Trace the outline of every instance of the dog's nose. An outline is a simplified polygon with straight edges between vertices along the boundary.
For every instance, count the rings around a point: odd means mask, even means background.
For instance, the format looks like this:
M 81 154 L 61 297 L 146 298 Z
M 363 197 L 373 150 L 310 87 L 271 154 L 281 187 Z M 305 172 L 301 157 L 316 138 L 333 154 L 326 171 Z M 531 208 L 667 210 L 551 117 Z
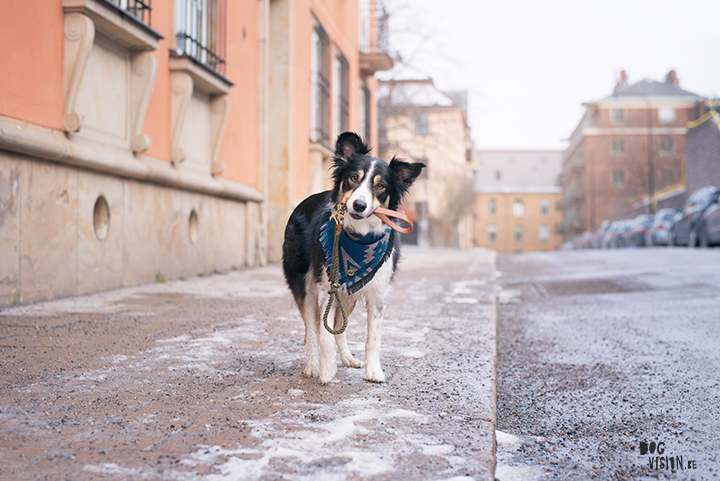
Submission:
M 367 207 L 367 203 L 361 200 L 355 200 L 353 204 L 353 207 L 356 212 L 360 213 L 364 211 Z

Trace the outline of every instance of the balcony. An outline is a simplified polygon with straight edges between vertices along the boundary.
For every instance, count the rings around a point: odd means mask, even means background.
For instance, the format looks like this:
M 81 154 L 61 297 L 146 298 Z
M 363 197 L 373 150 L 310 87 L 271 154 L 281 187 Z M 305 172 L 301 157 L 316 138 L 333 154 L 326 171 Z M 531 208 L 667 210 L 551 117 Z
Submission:
M 359 61 L 359 66 L 361 71 L 368 75 L 372 75 L 376 72 L 390 70 L 394 64 L 388 53 L 389 38 L 388 27 L 389 15 L 383 3 L 378 1 L 374 12 L 371 7 L 372 2 L 366 1 L 361 1 L 360 5 L 361 25 L 360 29 L 359 48 L 360 52 Z M 370 23 L 376 22 L 377 38 L 373 39 L 370 33 L 371 32 Z

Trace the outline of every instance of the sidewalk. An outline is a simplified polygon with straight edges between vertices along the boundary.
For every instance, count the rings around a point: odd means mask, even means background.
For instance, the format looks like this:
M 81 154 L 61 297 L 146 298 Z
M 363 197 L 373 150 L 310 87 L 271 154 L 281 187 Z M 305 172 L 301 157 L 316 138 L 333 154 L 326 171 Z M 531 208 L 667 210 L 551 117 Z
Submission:
M 381 357 L 388 382 L 381 385 L 365 382 L 363 369 L 339 368 L 337 380 L 326 386 L 304 376 L 303 324 L 277 266 L 114 291 L 0 311 L 0 479 L 105 480 L 324 480 L 493 479 L 495 460 L 495 294 L 495 258 L 492 251 L 406 248 L 384 321 Z M 365 337 L 364 311 L 359 305 L 347 328 L 351 350 L 362 361 Z

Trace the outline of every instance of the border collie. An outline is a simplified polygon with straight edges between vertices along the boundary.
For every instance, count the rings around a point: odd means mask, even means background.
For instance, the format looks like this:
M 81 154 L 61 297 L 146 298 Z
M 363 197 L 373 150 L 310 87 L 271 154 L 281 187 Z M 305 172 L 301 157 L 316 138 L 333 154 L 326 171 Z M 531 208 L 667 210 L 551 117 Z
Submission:
M 400 255 L 400 243 L 395 231 L 373 213 L 377 207 L 396 210 L 406 192 L 425 166 L 421 163 L 410 163 L 394 158 L 389 162 L 368 155 L 369 148 L 356 133 L 346 132 L 338 136 L 332 168 L 333 190 L 312 195 L 299 204 L 290 217 L 285 232 L 282 263 L 285 277 L 305 324 L 305 346 L 307 362 L 304 374 L 310 377 L 318 377 L 321 384 L 329 383 L 337 373 L 335 343 L 339 351 L 342 364 L 347 367 L 360 368 L 363 364 L 350 353 L 344 332 L 334 336 L 324 328 L 321 318 L 329 297 L 328 292 L 330 285 L 328 279 L 335 232 L 335 217 L 331 218 L 339 203 L 345 201 L 347 211 L 339 241 L 340 267 L 340 299 L 349 317 L 358 300 L 364 300 L 367 313 L 367 337 L 365 355 L 365 372 L 367 381 L 382 383 L 385 379 L 380 362 L 380 327 L 390 287 Z M 327 322 L 337 330 L 344 322 L 335 302 Z

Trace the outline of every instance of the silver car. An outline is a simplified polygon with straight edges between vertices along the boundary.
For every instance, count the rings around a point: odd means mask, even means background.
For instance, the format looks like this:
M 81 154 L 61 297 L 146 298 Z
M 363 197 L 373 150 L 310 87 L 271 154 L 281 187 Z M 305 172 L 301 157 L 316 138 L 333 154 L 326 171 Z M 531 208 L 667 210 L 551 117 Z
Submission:
M 673 219 L 677 211 L 676 209 L 664 208 L 656 212 L 651 225 L 646 234 L 646 245 L 650 246 L 657 245 L 667 245 L 668 243 L 670 230 L 673 224 Z

